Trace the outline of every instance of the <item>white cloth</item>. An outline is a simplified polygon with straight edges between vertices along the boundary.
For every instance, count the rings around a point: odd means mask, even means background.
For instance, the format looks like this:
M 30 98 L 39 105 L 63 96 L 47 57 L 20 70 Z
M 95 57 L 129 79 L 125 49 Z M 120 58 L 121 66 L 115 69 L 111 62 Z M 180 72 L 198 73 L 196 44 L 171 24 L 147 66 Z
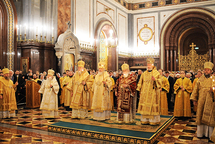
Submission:
M 148 122 L 155 123 L 160 122 L 160 115 L 156 116 L 155 115 L 153 119 L 147 118 L 143 118 L 141 114 L 141 121 L 144 122 Z
M 74 109 L 73 107 L 72 112 L 72 118 L 84 118 L 88 117 L 88 110 L 86 109 Z
M 117 113 L 117 120 L 118 122 L 122 122 L 126 123 L 133 122 L 133 117 L 132 113 L 127 113 L 123 114 L 123 121 L 119 121 L 118 118 L 119 114 L 118 116 L 118 111 Z
M 16 115 L 14 110 L 14 112 L 4 111 L 0 111 L 0 118 L 9 118 L 17 116 Z
M 212 134 L 214 127 L 212 127 L 205 125 L 197 125 L 197 137 L 203 137 L 204 136 L 210 138 Z
M 42 101 L 40 106 L 40 110 L 41 109 L 44 116 L 47 117 L 57 117 L 58 115 L 58 100 L 57 95 L 59 90 L 59 86 L 55 77 L 50 81 L 51 80 L 45 80 L 42 85 L 39 91 L 39 93 L 42 93 L 43 95 Z M 50 87 L 50 83 L 53 87 L 51 89 Z
M 111 111 L 107 110 L 102 112 L 95 112 L 95 111 L 94 109 L 93 115 L 93 119 L 96 120 L 103 120 L 110 119 L 111 115 Z

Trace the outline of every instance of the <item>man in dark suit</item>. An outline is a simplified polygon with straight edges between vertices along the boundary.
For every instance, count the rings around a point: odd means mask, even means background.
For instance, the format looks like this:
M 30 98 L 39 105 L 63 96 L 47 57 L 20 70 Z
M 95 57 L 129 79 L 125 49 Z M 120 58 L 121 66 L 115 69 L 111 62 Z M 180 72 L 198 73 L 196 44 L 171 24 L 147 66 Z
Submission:
M 170 86 L 169 93 L 167 93 L 168 108 L 168 111 L 173 111 L 173 104 L 171 102 L 171 96 L 173 95 L 174 91 L 173 87 L 174 85 L 174 79 L 173 78 L 169 76 L 169 71 L 167 71 L 166 70 L 165 75 L 169 82 Z

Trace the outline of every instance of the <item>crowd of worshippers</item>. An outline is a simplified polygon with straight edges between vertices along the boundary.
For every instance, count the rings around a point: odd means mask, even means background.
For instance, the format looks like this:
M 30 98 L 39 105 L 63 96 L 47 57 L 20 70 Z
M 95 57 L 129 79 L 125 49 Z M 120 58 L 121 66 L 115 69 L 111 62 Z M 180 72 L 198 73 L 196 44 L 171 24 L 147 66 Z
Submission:
M 187 71 L 165 71 L 161 69 L 157 70 L 159 71 L 161 75 L 168 79 L 168 83 L 169 83 L 165 91 L 167 92 L 167 100 L 168 110 L 161 114 L 163 114 L 168 115 L 167 111 L 171 112 L 174 110 L 175 96 L 174 89 L 174 85 L 177 79 L 181 78 L 181 74 L 183 79 L 184 76 L 190 80 L 192 84 L 192 88 L 194 88 L 195 84 L 200 76 L 204 73 L 204 70 L 199 70 L 195 72 L 193 70 Z M 26 82 L 27 80 L 34 81 L 39 84 L 41 85 L 44 80 L 46 80 L 47 76 L 47 72 L 45 70 L 42 74 L 38 71 L 34 74 L 31 69 L 29 69 L 27 74 L 23 74 L 21 70 L 16 70 L 15 73 L 11 70 L 9 70 L 9 77 L 13 82 L 14 85 L 17 81 L 16 97 L 16 100 L 17 104 L 20 103 L 25 103 L 26 101 Z M 57 80 L 60 87 L 60 89 L 58 93 L 58 107 L 63 106 L 67 109 L 65 110 L 71 111 L 71 107 L 70 109 L 68 104 L 64 106 L 64 101 L 61 97 L 60 99 L 64 86 L 65 87 L 73 76 L 75 72 L 68 70 L 67 70 L 63 73 L 62 77 L 59 72 L 55 74 Z M 112 102 L 113 106 L 112 105 L 112 110 L 116 110 L 117 108 L 117 98 L 114 91 L 114 87 L 117 81 L 122 74 L 123 76 L 123 72 L 120 68 L 118 71 L 107 71 L 109 75 L 112 82 L 111 94 L 113 94 Z M 136 82 L 137 85 L 138 83 L 142 73 L 145 71 L 141 70 L 136 70 L 134 71 L 130 71 L 130 74 L 135 78 Z M 86 69 L 92 79 L 96 79 L 95 78 L 99 71 L 92 70 L 90 69 Z M 193 104 L 191 101 L 191 112 L 196 113 L 197 108 Z M 139 91 L 136 91 L 137 95 L 136 108 L 138 108 L 139 100 L 140 94 L 139 96 Z M 0 77 L 3 77 L 3 74 L 1 68 L 0 71 Z M 215 75 L 215 72 L 213 72 L 213 75 Z M 164 91 L 164 87 L 162 90 Z

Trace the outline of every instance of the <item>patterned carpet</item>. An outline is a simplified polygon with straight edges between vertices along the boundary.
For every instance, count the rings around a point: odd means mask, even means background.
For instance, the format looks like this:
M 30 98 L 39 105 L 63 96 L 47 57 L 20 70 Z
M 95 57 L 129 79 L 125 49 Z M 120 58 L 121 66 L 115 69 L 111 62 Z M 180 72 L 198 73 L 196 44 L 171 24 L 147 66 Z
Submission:
M 191 119 L 185 120 L 176 119 L 167 130 L 163 132 L 163 133 L 155 142 L 155 144 L 164 144 L 168 143 L 173 144 L 181 143 L 186 144 L 184 143 L 191 144 L 206 144 L 210 143 L 208 139 L 207 138 L 199 139 L 196 136 L 196 131 L 197 127 L 195 123 L 195 114 Z M 42 115 L 41 111 L 38 109 L 19 109 L 17 116 L 17 117 L 12 118 L 8 119 L 4 119 L 0 122 L 3 123 L 25 127 L 44 130 L 47 131 L 48 126 L 46 125 L 52 124 L 59 121 L 63 119 L 70 119 L 71 113 L 70 111 L 66 111 L 65 109 L 61 108 L 59 108 L 59 112 L 60 116 L 59 118 L 44 118 Z M 55 143 L 59 143 L 59 142 L 51 140 L 51 141 L 47 140 L 45 137 L 41 138 L 39 138 L 32 136 L 28 136 L 24 133 L 25 134 L 18 134 L 12 131 L 11 132 L 7 130 L 1 128 L 0 131 L 0 144 L 11 143 L 12 139 L 17 138 L 25 139 L 22 141 L 24 142 L 26 138 L 26 142 L 24 143 Z

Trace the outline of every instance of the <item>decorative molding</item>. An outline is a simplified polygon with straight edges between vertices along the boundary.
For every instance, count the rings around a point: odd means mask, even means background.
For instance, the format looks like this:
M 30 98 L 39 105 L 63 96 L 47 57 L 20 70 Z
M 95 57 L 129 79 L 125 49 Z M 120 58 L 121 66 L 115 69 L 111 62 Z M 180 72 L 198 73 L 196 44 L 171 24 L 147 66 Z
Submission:
M 175 5 L 184 4 L 198 2 L 209 1 L 207 0 L 187 0 L 187 2 L 180 2 L 180 0 L 171 0 L 170 3 L 166 3 L 166 1 L 164 0 L 160 0 L 148 1 L 136 3 L 130 3 L 125 0 L 116 0 L 114 1 L 121 5 L 128 10 L 138 10 L 152 8 L 159 7 L 168 6 Z M 131 6 L 131 9 L 128 8 L 130 8 Z M 130 7 L 129 6 L 130 4 Z
M 14 47 L 14 15 L 13 8 L 10 2 L 10 0 L 3 0 L 3 1 L 5 5 L 7 10 L 8 22 L 7 21 L 8 26 L 8 30 L 7 34 L 8 32 L 7 43 L 8 43 L 7 46 L 7 67 L 10 69 L 14 69 L 14 54 L 15 56 Z
M 113 22 L 114 24 L 114 17 L 112 18 L 108 13 L 109 10 L 113 11 L 114 14 L 114 10 L 106 5 L 102 3 L 97 0 L 96 3 L 96 16 L 100 15 L 101 14 L 105 14 L 110 17 L 110 18 Z M 99 3 L 105 7 L 104 11 L 105 12 L 102 12 L 98 13 L 98 3 Z M 105 11 L 106 9 L 107 11 L 106 13 Z
M 144 27 L 140 29 L 140 30 L 139 32 L 138 28 L 138 20 L 140 19 L 149 18 L 153 18 L 153 28 L 152 32 L 153 32 L 152 36 L 149 41 L 148 39 L 149 42 L 151 40 L 154 35 L 154 47 L 155 45 L 155 16 L 150 16 L 148 17 L 143 17 L 137 18 L 137 35 L 138 33 L 137 40 L 137 48 L 138 46 L 138 40 L 140 33 L 140 31 L 141 31 Z M 144 42 L 144 44 L 148 44 L 146 43 Z M 142 41 L 144 40 L 139 39 Z M 149 29 L 149 26 L 147 26 L 148 27 Z M 150 29 L 151 29 L 152 28 L 150 28 Z

